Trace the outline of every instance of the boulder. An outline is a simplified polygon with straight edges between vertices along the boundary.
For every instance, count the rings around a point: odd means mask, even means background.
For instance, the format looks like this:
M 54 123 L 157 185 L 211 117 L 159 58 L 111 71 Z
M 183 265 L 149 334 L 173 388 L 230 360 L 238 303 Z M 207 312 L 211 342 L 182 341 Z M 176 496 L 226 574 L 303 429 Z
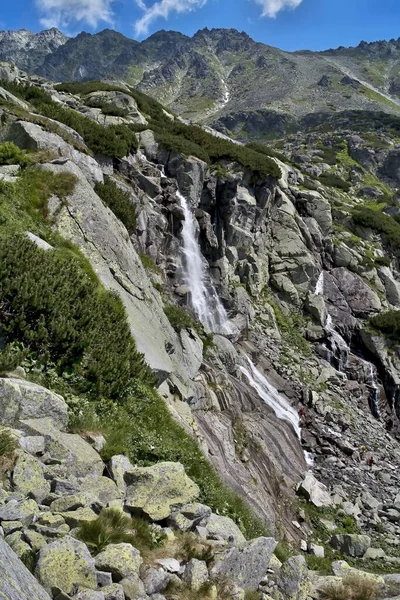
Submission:
M 20 454 L 13 471 L 13 483 L 15 491 L 19 492 L 23 495 L 32 498 L 40 505 L 50 492 L 51 487 L 49 481 L 45 479 L 44 469 L 41 463 L 29 454 Z
M 50 418 L 42 418 L 25 420 L 21 422 L 21 427 L 33 435 L 43 435 L 46 440 L 46 450 L 52 458 L 61 461 L 66 476 L 84 477 L 90 474 L 99 476 L 103 474 L 104 464 L 98 453 L 80 436 L 76 434 L 69 434 L 62 432 L 55 428 Z
M 20 379 L 8 378 L 0 378 L 0 425 L 16 426 L 20 428 L 20 421 L 28 419 L 34 419 L 49 418 L 53 421 L 54 427 L 62 430 L 66 428 L 68 420 L 68 408 L 63 398 L 47 389 L 34 383 Z
M 111 479 L 106 477 L 88 475 L 82 482 L 80 486 L 80 492 L 89 494 L 93 497 L 103 506 L 107 506 L 108 503 L 114 500 L 121 498 L 121 494 L 116 485 Z
M 39 512 L 39 508 L 36 502 L 32 499 L 25 499 L 21 501 L 12 500 L 5 505 L 0 507 L 0 522 L 5 521 L 21 521 L 25 525 L 29 525 L 37 516 Z
M 22 121 L 17 121 L 12 124 L 7 133 L 7 140 L 12 142 L 22 149 L 33 150 L 45 150 L 70 159 L 81 169 L 87 179 L 93 182 L 103 182 L 103 174 L 101 169 L 95 159 L 88 155 L 75 149 L 72 145 L 66 142 L 62 137 L 57 134 L 48 132 L 40 126 L 30 122 Z
M 110 544 L 100 553 L 96 556 L 95 563 L 97 569 L 101 571 L 111 572 L 114 582 L 118 582 L 125 578 L 135 579 L 139 580 L 139 571 L 142 560 L 139 551 L 129 544 L 125 543 L 119 544 Z
M 206 563 L 203 561 L 193 558 L 187 563 L 183 577 L 184 581 L 189 585 L 191 589 L 195 591 L 199 591 L 203 584 L 208 581 L 208 571 Z
M 338 287 L 345 299 L 352 312 L 356 317 L 367 318 L 371 313 L 375 313 L 380 311 L 382 307 L 379 296 L 365 283 L 361 277 L 349 271 L 346 268 L 342 267 L 333 269 L 331 273 Z
M 127 485 L 127 495 L 126 506 L 130 511 L 140 509 L 153 520 L 158 521 L 165 519 L 171 515 L 172 506 L 185 504 L 196 499 L 199 494 L 199 488 L 186 474 L 184 468 L 180 463 L 165 462 L 149 467 L 139 467 L 125 473 L 125 481 Z
M 114 455 L 110 460 L 108 464 L 108 470 L 118 489 L 123 496 L 126 490 L 126 485 L 124 477 L 127 471 L 131 471 L 133 467 L 131 463 L 127 457 L 123 455 Z
M 105 600 L 125 600 L 125 596 L 123 588 L 120 584 L 109 584 L 111 585 L 105 586 L 100 590 L 103 592 Z
M 277 543 L 273 538 L 260 537 L 245 544 L 239 548 L 234 547 L 216 556 L 214 564 L 210 572 L 210 576 L 215 579 L 224 578 L 231 580 L 245 590 L 252 589 L 257 589 L 260 582 L 265 575 L 272 555 L 276 547 Z
M 0 535 L 0 598 L 4 598 L 4 600 L 51 600 L 49 595 L 25 566 Z
M 51 593 L 52 588 L 57 587 L 67 594 L 71 594 L 78 586 L 91 589 L 96 589 L 97 585 L 95 573 L 95 562 L 85 544 L 68 536 L 60 540 L 55 541 L 42 548 L 39 552 L 35 572 L 35 576 L 47 591 Z
M 246 540 L 239 528 L 233 520 L 227 517 L 212 514 L 201 521 L 200 521 L 199 525 L 207 530 L 207 537 L 216 540 L 224 540 L 236 545 L 240 545 L 246 542 Z
M 298 494 L 304 497 L 313 504 L 318 507 L 326 507 L 332 505 L 332 500 L 330 495 L 325 485 L 318 481 L 311 473 L 307 473 L 307 474 L 304 480 L 300 485 L 298 489 Z
M 365 535 L 349 534 L 344 534 L 340 535 L 334 535 L 330 540 L 329 544 L 341 554 L 346 554 L 352 557 L 363 557 L 368 549 L 371 545 L 371 538 Z
M 307 564 L 303 556 L 293 556 L 283 564 L 279 572 L 278 581 L 278 586 L 286 600 L 306 600 L 309 596 L 312 589 L 312 584 L 308 576 L 308 571 Z
M 170 580 L 170 575 L 162 569 L 149 568 L 146 572 L 145 576 L 143 580 L 146 593 L 150 595 L 162 592 L 165 590 Z

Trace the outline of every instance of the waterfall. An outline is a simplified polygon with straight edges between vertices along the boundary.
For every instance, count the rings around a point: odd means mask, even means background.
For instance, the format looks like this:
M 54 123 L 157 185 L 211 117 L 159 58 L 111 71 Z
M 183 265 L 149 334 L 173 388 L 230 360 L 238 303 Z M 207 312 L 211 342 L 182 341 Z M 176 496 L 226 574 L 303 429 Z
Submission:
M 185 282 L 190 291 L 190 299 L 192 307 L 198 318 L 209 331 L 217 333 L 227 333 L 228 319 L 227 314 L 218 296 L 214 286 L 208 274 L 207 267 L 200 251 L 197 239 L 197 223 L 186 199 L 180 192 L 176 193 L 183 210 L 185 219 L 183 223 L 182 236 L 184 259 L 184 274 Z
M 314 292 L 314 296 L 324 295 L 324 271 L 321 271 L 321 272 L 318 278 Z
M 339 371 L 343 371 L 347 363 L 349 353 L 349 349 L 348 345 L 341 335 L 334 329 L 332 318 L 328 312 L 325 327 L 330 336 L 330 343 L 332 348 L 330 362 Z M 324 271 L 321 271 L 317 281 L 313 295 L 316 296 L 324 296 Z
M 267 405 L 271 407 L 278 419 L 289 422 L 292 426 L 298 438 L 301 439 L 301 431 L 299 423 L 299 417 L 296 409 L 292 407 L 288 400 L 281 395 L 272 384 L 270 384 L 267 380 L 251 361 L 249 357 L 245 356 L 249 364 L 249 368 L 240 367 L 241 372 L 245 375 L 249 383 L 256 391 L 259 396 L 265 401 Z
M 379 402 L 380 398 L 380 390 L 378 385 L 376 381 L 374 369 L 372 363 L 366 362 L 368 366 L 369 372 L 367 379 L 367 385 L 371 388 L 372 392 L 370 396 L 369 401 L 371 412 L 374 417 L 378 419 L 380 418 Z

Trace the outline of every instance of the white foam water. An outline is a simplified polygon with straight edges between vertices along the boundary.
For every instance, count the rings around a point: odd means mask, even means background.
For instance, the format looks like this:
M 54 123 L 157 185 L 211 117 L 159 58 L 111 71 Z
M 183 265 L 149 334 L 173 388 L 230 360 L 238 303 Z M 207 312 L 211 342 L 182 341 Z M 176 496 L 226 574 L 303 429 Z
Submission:
M 184 259 L 184 274 L 185 282 L 190 291 L 190 300 L 192 307 L 198 318 L 209 331 L 217 333 L 229 333 L 229 323 L 226 311 L 221 302 L 207 271 L 207 267 L 201 253 L 197 239 L 197 223 L 186 198 L 178 191 L 177 195 L 184 213 L 184 219 L 182 231 L 182 236 Z
M 246 356 L 250 368 L 240 367 L 241 372 L 245 375 L 250 385 L 274 412 L 277 418 L 288 422 L 291 424 L 298 438 L 301 439 L 301 430 L 299 422 L 299 418 L 297 410 L 292 406 L 286 398 L 279 393 L 276 389 L 255 366 L 248 356 Z

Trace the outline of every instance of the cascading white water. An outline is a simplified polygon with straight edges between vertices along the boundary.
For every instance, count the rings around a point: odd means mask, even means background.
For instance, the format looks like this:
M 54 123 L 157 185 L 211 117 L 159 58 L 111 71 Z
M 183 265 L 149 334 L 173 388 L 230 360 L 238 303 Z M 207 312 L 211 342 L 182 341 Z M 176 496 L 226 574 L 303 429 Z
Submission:
M 256 391 L 259 396 L 265 401 L 267 405 L 271 407 L 278 419 L 286 421 L 290 423 L 299 439 L 301 439 L 301 431 L 299 423 L 299 417 L 296 410 L 276 389 L 273 385 L 269 383 L 262 373 L 257 369 L 249 357 L 245 356 L 249 364 L 249 368 L 240 367 L 241 372 L 245 375 L 249 383 Z
M 374 417 L 380 418 L 379 402 L 380 396 L 380 390 L 375 377 L 374 367 L 373 367 L 372 363 L 365 361 L 369 371 L 367 379 L 367 385 L 372 389 L 372 393 L 370 396 L 370 405 L 371 411 Z
M 320 275 L 319 275 L 313 295 L 316 296 L 323 295 L 324 293 L 324 271 L 321 271 Z
M 176 193 L 183 210 L 185 219 L 183 223 L 182 235 L 184 258 L 184 270 L 185 282 L 190 291 L 190 298 L 191 304 L 198 318 L 209 331 L 217 333 L 227 333 L 228 325 L 228 319 L 227 314 L 217 294 L 214 286 L 208 276 L 206 265 L 201 254 L 197 239 L 197 223 L 186 199 L 180 192 Z

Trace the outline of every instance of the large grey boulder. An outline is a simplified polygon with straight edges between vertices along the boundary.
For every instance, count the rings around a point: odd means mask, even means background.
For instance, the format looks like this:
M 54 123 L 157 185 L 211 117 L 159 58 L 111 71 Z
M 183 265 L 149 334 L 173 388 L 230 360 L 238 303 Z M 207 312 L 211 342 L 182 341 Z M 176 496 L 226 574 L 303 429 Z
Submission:
M 124 476 L 127 471 L 131 471 L 133 467 L 127 456 L 121 455 L 114 455 L 110 460 L 108 464 L 108 470 L 112 478 L 121 494 L 124 495 L 126 490 L 126 485 L 125 481 Z
M 233 520 L 227 517 L 214 514 L 211 515 L 202 520 L 199 525 L 206 530 L 208 538 L 227 541 L 233 544 L 238 545 L 245 543 L 246 540 L 239 528 Z
M 272 555 L 276 547 L 277 543 L 273 538 L 260 537 L 240 547 L 234 547 L 218 555 L 210 572 L 210 576 L 215 579 L 224 578 L 231 580 L 245 590 L 252 589 L 257 589 L 260 582 L 264 577 Z
M 371 545 L 371 538 L 365 535 L 347 534 L 341 535 L 334 535 L 330 540 L 330 545 L 339 552 L 343 554 L 346 554 L 352 557 L 363 557 L 368 549 Z
M 305 479 L 299 486 L 298 490 L 298 494 L 304 497 L 313 504 L 318 507 L 324 507 L 331 506 L 333 502 L 329 493 L 325 485 L 318 481 L 311 473 L 307 473 Z
M 78 585 L 84 588 L 97 589 L 97 583 L 95 573 L 95 562 L 85 544 L 70 537 L 66 537 L 53 542 L 42 548 L 39 552 L 35 572 L 36 577 L 46 590 L 50 593 L 53 588 L 57 588 L 70 595 Z
M 25 566 L 1 536 L 0 537 L 0 598 L 7 600 L 51 600 L 49 595 Z
M 142 560 L 139 551 L 130 544 L 126 543 L 119 544 L 110 544 L 100 553 L 96 556 L 95 563 L 97 569 L 103 571 L 111 573 L 115 582 L 118 582 L 125 578 L 135 579 L 139 580 L 139 571 Z
M 199 496 L 200 488 L 186 474 L 184 468 L 180 463 L 163 462 L 150 467 L 139 467 L 125 473 L 125 479 L 127 486 L 127 494 L 126 507 L 133 511 L 140 509 L 154 521 L 159 521 L 165 519 L 171 515 L 173 506 L 185 504 L 194 500 Z
M 329 201 L 316 191 L 305 190 L 298 193 L 299 197 L 297 202 L 309 216 L 315 219 L 324 234 L 328 233 L 332 224 L 332 218 L 331 209 Z
M 65 471 L 65 476 L 85 477 L 90 474 L 99 476 L 103 474 L 104 464 L 98 453 L 80 436 L 76 434 L 68 434 L 60 431 L 54 427 L 51 419 L 42 418 L 25 420 L 21 422 L 21 427 L 31 434 L 44 436 L 46 441 L 46 451 L 50 454 L 53 459 L 57 459 L 62 462 L 58 469 L 61 472 Z
M 110 478 L 100 476 L 88 475 L 82 482 L 80 486 L 80 493 L 86 493 L 96 499 L 100 505 L 106 506 L 110 502 L 120 498 L 121 494 L 116 485 Z
M 20 453 L 13 471 L 13 484 L 15 491 L 19 492 L 23 495 L 32 498 L 40 505 L 50 492 L 51 487 L 49 482 L 45 477 L 44 469 L 41 462 L 28 454 Z
M 284 596 L 285 600 L 306 600 L 309 596 L 312 589 L 312 584 L 308 576 L 308 568 L 304 556 L 298 555 L 291 558 L 283 564 L 279 572 L 278 581 L 278 585 Z
M 95 182 L 103 182 L 103 174 L 101 169 L 96 161 L 92 157 L 77 150 L 57 134 L 48 132 L 40 126 L 30 122 L 22 121 L 17 121 L 12 124 L 7 133 L 7 140 L 12 142 L 22 149 L 33 150 L 45 150 L 66 158 L 70 159 L 80 167 L 88 180 Z
M 39 385 L 21 379 L 7 378 L 0 378 L 0 424 L 12 426 L 20 427 L 21 420 L 32 419 L 50 418 L 57 429 L 65 429 L 68 421 L 68 408 L 63 398 L 57 394 Z

